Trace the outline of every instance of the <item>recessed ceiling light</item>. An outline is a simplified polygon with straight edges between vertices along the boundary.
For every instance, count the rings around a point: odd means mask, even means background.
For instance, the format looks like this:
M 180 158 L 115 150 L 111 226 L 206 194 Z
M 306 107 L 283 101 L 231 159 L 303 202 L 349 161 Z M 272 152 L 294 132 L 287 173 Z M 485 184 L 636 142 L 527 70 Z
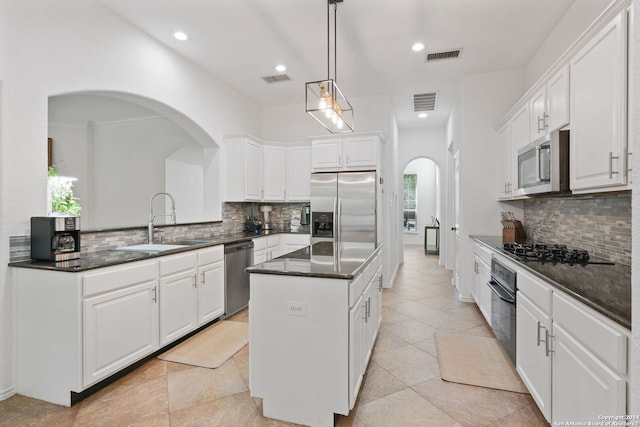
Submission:
M 420 118 L 425 118 L 429 115 L 426 113 L 421 113 L 417 116 Z
M 417 42 L 412 45 L 412 49 L 414 52 L 418 52 L 423 50 L 425 46 L 424 45 L 423 43 Z
M 286 66 L 281 64 L 280 64 L 275 67 L 275 70 L 279 72 L 283 72 L 287 70 Z
M 189 38 L 187 34 L 181 31 L 175 31 L 173 35 L 177 40 L 184 41 L 188 40 Z

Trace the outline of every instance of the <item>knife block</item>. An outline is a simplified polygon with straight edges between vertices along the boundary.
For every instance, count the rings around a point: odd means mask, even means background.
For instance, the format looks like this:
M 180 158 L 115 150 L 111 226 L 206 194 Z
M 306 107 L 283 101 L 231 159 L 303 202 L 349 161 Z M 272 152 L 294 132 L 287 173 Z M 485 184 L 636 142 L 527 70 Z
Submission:
M 503 228 L 502 233 L 502 237 L 503 243 L 524 243 L 526 240 L 526 233 L 521 222 L 522 221 L 514 220 L 513 221 L 514 228 Z

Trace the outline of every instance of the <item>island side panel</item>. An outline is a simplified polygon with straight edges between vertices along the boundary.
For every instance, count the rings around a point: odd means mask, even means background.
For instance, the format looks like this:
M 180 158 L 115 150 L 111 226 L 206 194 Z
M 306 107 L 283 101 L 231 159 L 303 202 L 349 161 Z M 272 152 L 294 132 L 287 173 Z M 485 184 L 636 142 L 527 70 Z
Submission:
M 349 280 L 253 273 L 251 277 L 251 297 L 249 313 L 250 327 L 250 384 L 252 396 L 263 398 L 264 416 L 309 425 L 333 424 L 333 413 L 349 414 L 348 386 L 349 346 Z

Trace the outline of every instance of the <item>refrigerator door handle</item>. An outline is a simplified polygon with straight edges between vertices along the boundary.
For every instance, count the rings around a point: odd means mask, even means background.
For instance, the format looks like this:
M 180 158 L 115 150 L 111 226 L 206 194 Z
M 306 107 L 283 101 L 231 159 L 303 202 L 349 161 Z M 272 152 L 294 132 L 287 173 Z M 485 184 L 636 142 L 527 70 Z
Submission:
M 334 201 L 334 213 L 333 236 L 334 242 L 338 242 L 340 238 L 339 236 L 340 230 L 340 203 L 339 198 L 335 198 Z

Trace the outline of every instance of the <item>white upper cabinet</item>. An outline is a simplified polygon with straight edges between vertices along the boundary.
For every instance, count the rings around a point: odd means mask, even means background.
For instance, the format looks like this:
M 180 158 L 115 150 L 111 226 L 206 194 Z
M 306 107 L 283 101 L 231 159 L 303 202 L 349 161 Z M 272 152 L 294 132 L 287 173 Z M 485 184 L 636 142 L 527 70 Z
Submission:
M 225 139 L 226 169 L 225 201 L 261 200 L 262 196 L 262 183 L 263 167 L 262 156 L 262 145 L 254 139 L 247 136 L 234 136 Z
M 287 182 L 286 186 L 287 200 L 292 201 L 309 201 L 311 197 L 310 183 L 311 165 L 311 146 L 297 146 L 295 147 L 289 147 L 287 155 Z
M 376 167 L 378 163 L 378 138 L 374 136 L 366 136 L 362 137 L 349 137 L 343 139 L 343 151 L 345 159 L 345 168 L 367 168 Z
M 311 150 L 310 145 L 290 145 L 274 143 L 268 144 L 247 135 L 235 135 L 225 137 L 225 155 L 226 177 L 224 201 L 261 201 L 270 202 L 293 201 L 308 201 L 310 196 Z
M 333 139 L 316 140 L 312 141 L 312 166 L 313 170 L 322 169 L 329 169 L 334 170 L 342 167 L 342 147 L 340 138 Z
M 515 164 L 517 165 L 517 151 L 526 145 L 530 142 L 530 134 L 529 105 L 525 104 L 512 115 L 509 121 L 510 125 L 510 141 L 512 156 L 515 160 Z M 517 187 L 517 182 L 513 183 L 515 190 Z
M 548 79 L 531 97 L 529 101 L 529 140 L 533 141 L 544 135 L 569 123 L 569 67 L 566 65 L 555 74 Z
M 263 150 L 263 166 L 264 170 L 263 191 L 263 199 L 270 201 L 284 201 L 286 194 L 286 173 L 287 155 L 285 147 L 271 146 L 264 145 Z
M 510 136 L 510 127 L 508 122 L 498 132 L 498 153 L 497 158 L 498 164 L 496 169 L 497 175 L 497 194 L 500 199 L 509 198 L 512 183 L 511 176 L 511 159 Z
M 623 186 L 627 183 L 626 164 L 626 107 L 627 35 L 625 13 L 620 13 L 583 47 L 570 61 L 571 84 L 570 89 L 571 115 L 570 171 L 571 175 L 570 186 L 574 192 Z
M 570 82 L 569 77 L 569 67 L 567 64 L 548 80 L 546 85 L 547 99 L 547 111 L 546 132 L 550 132 L 558 129 L 568 124 L 570 120 L 569 93 Z
M 379 154 L 381 139 L 378 134 L 362 134 L 349 136 L 325 138 L 317 138 L 312 141 L 312 171 L 327 171 L 358 170 L 379 169 Z

